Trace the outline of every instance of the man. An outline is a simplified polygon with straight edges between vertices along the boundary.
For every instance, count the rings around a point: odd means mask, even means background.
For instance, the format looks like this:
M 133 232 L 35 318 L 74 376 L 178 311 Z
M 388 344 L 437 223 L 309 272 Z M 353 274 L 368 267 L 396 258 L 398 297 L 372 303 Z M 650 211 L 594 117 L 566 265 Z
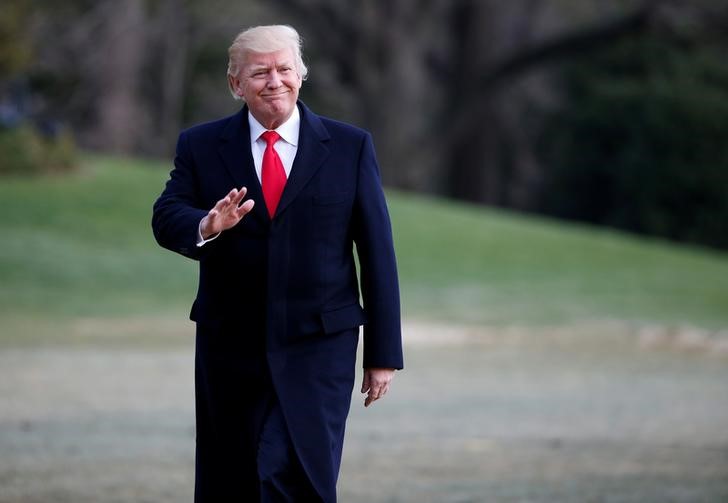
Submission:
M 258 26 L 239 33 L 229 50 L 228 85 L 233 96 L 246 102 L 236 115 L 188 129 L 179 136 L 174 166 L 164 191 L 154 205 L 152 225 L 158 244 L 200 262 L 199 288 L 190 316 L 197 323 L 195 376 L 197 433 L 195 502 L 261 501 L 334 502 L 345 427 L 353 387 L 359 327 L 363 328 L 365 407 L 386 394 L 395 370 L 403 367 L 401 342 L 398 283 L 390 224 L 370 134 L 355 127 L 315 115 L 297 97 L 306 73 L 298 33 L 289 26 Z M 354 245 L 360 264 L 360 280 L 355 267 Z

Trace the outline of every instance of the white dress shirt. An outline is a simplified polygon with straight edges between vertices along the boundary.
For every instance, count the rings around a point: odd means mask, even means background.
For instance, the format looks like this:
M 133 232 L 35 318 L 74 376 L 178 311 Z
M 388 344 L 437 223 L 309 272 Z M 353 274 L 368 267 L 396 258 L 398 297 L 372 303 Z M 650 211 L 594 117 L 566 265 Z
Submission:
M 296 105 L 290 118 L 274 130 L 282 137 L 275 143 L 274 147 L 280 158 L 287 178 L 289 177 L 297 151 L 300 129 L 300 113 Z M 256 174 L 260 183 L 262 183 L 262 162 L 263 156 L 266 146 L 266 142 L 260 137 L 267 129 L 262 126 L 253 116 L 249 110 L 248 115 L 248 120 L 250 133 L 251 151 L 254 163 Z M 200 228 L 198 225 L 198 233 L 197 246 L 200 247 L 218 237 L 219 233 L 212 236 L 206 240 L 202 237 Z
M 294 110 L 290 118 L 275 130 L 281 137 L 274 146 L 282 162 L 287 177 L 289 178 L 295 156 L 297 152 L 300 129 L 300 114 L 298 108 L 294 106 Z M 259 181 L 262 183 L 262 159 L 266 147 L 266 143 L 260 136 L 267 130 L 248 112 L 248 118 L 250 133 L 251 150 L 257 176 Z

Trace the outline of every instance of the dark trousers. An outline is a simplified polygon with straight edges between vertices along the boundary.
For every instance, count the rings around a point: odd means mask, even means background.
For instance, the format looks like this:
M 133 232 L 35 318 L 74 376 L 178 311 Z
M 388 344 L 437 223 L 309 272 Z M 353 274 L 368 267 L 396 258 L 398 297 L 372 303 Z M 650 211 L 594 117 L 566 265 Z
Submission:
M 257 462 L 260 485 L 260 503 L 320 503 L 321 499 L 313 487 L 296 453 L 280 406 L 275 400 L 263 425 L 259 441 Z
M 296 452 L 272 381 L 263 346 L 255 346 L 251 338 L 242 337 L 237 326 L 222 324 L 198 324 L 195 383 L 196 403 L 196 464 L 195 503 L 238 503 L 273 502 L 314 503 L 322 501 L 309 479 Z
M 261 422 L 259 439 L 257 445 L 257 458 L 246 461 L 237 457 L 224 457 L 220 451 L 214 456 L 205 459 L 215 458 L 215 463 L 206 463 L 199 459 L 202 453 L 198 446 L 197 485 L 196 483 L 195 503 L 259 502 L 264 503 L 317 503 L 323 501 L 312 485 L 295 451 L 280 405 L 274 395 L 270 399 L 268 413 Z M 203 471 L 207 473 L 204 485 L 200 479 Z

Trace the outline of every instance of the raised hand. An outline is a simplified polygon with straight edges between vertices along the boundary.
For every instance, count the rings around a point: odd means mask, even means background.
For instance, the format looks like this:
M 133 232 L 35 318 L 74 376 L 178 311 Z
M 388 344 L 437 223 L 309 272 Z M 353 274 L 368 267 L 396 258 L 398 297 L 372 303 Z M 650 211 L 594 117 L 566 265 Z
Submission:
M 203 219 L 200 224 L 200 232 L 203 238 L 206 239 L 225 230 L 229 229 L 236 225 L 247 213 L 251 211 L 254 205 L 254 200 L 250 199 L 240 204 L 247 192 L 246 186 L 239 190 L 234 188 L 223 198 L 219 200 Z

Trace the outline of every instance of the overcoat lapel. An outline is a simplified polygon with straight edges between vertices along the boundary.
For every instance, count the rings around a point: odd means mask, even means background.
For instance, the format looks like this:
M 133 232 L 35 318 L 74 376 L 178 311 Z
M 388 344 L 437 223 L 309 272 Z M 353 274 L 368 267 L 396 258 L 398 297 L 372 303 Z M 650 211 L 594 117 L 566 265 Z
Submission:
M 226 167 L 235 181 L 237 188 L 244 186 L 248 189 L 248 197 L 257 201 L 251 213 L 268 223 L 270 219 L 264 200 L 260 182 L 255 171 L 250 144 L 250 131 L 247 117 L 249 108 L 245 106 L 237 114 L 232 117 L 221 136 L 219 151 Z M 298 102 L 301 118 L 298 150 L 275 215 L 282 213 L 291 203 L 316 172 L 328 156 L 329 151 L 325 143 L 330 137 L 319 118 L 301 102 Z
M 276 216 L 282 213 L 291 203 L 320 167 L 329 154 L 329 150 L 325 143 L 330 138 L 328 132 L 318 117 L 299 101 L 298 105 L 300 110 L 301 120 L 298 148 L 288 181 L 287 181 L 276 212 Z
M 248 109 L 246 105 L 239 112 L 232 117 L 221 135 L 220 140 L 219 152 L 227 169 L 235 182 L 237 188 L 245 186 L 247 190 L 246 199 L 250 198 L 256 202 L 251 213 L 264 222 L 269 222 L 270 218 L 265 205 L 261 185 L 256 173 L 250 145 L 250 131 L 248 121 Z

